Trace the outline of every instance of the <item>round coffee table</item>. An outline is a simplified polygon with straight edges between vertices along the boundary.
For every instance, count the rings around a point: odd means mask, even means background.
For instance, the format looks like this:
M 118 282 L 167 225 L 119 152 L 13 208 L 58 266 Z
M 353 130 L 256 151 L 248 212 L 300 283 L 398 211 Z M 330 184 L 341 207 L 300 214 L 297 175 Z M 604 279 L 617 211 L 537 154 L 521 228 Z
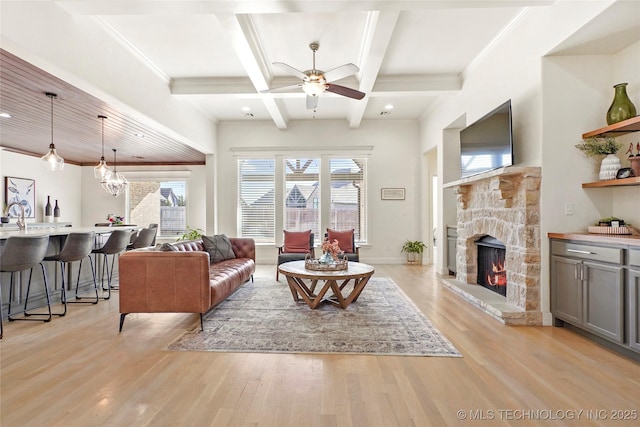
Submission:
M 301 298 L 310 308 L 315 309 L 322 301 L 344 308 L 356 300 L 374 272 L 374 268 L 369 265 L 357 262 L 349 262 L 347 270 L 328 270 L 318 271 L 305 268 L 305 261 L 290 261 L 278 266 L 279 273 L 285 276 L 291 291 L 294 301 L 298 302 Z M 324 285 L 316 295 L 315 290 L 318 281 L 324 281 Z M 330 297 L 324 297 L 330 288 L 333 293 Z M 346 286 L 353 281 L 353 288 Z M 348 289 L 352 290 L 346 295 L 344 294 Z

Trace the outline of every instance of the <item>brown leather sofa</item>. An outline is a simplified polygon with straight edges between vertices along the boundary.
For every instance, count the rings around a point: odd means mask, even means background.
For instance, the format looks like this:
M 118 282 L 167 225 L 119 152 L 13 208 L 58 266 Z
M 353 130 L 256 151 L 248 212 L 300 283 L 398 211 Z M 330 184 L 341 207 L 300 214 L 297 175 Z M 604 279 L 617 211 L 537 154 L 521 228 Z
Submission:
M 153 248 L 147 248 L 128 251 L 119 257 L 119 287 L 120 328 L 121 332 L 126 315 L 130 313 L 200 313 L 201 329 L 203 329 L 203 315 L 230 295 L 249 279 L 253 280 L 255 269 L 255 243 L 253 239 L 241 238 L 229 238 L 236 258 L 209 264 L 209 253 L 204 250 L 202 240 L 186 241 L 171 243 L 171 251 L 163 251 Z

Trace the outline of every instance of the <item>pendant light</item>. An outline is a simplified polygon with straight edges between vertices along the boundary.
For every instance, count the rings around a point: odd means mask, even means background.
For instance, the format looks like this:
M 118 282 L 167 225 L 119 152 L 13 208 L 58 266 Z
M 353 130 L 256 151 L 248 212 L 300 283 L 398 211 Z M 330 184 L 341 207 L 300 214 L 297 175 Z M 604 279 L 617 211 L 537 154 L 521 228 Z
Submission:
M 104 182 L 102 183 L 102 187 L 109 193 L 114 197 L 116 197 L 125 191 L 128 185 L 128 182 L 125 177 L 121 174 L 117 172 L 116 149 L 112 149 L 114 153 L 114 170 L 109 172 L 105 178 Z
M 102 121 L 102 155 L 99 163 L 94 169 L 94 177 L 101 180 L 102 183 L 104 183 L 110 170 L 105 160 L 104 155 L 104 119 L 107 119 L 107 117 L 102 115 L 97 115 Z
M 45 92 L 46 96 L 50 98 L 51 102 L 51 141 L 48 153 L 41 157 L 43 167 L 48 170 L 53 171 L 62 171 L 64 166 L 64 159 L 56 153 L 56 149 L 54 144 L 53 133 L 53 99 L 58 97 L 55 93 Z

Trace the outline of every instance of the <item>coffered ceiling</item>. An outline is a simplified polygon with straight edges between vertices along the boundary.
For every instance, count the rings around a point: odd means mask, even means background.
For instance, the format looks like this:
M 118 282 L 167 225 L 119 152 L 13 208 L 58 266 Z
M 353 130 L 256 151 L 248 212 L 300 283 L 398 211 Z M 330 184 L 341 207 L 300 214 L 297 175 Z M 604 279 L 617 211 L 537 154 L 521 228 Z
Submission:
M 42 7 L 42 3 L 52 3 L 74 19 L 74 23 L 98 28 L 108 37 L 131 52 L 163 81 L 172 96 L 192 104 L 214 123 L 227 120 L 266 121 L 285 131 L 292 120 L 346 120 L 351 128 L 358 128 L 363 120 L 419 119 L 438 97 L 454 95 L 462 86 L 465 72 L 525 14 L 535 7 L 547 7 L 555 2 L 542 0 L 370 1 L 280 1 L 270 0 L 238 1 L 174 0 L 88 1 L 64 0 L 51 2 L 31 2 L 33 7 Z M 118 148 L 119 163 L 202 164 L 206 154 L 185 139 L 177 138 L 143 120 L 101 100 L 99 95 L 82 91 L 6 51 L 2 51 L 0 66 L 0 110 L 12 113 L 12 119 L 1 119 L 0 145 L 23 151 L 43 154 L 50 139 L 50 101 L 43 92 L 57 92 L 54 140 L 61 155 L 69 162 L 86 165 L 95 163 L 100 155 L 100 113 L 109 116 L 105 123 L 106 158 L 110 160 L 110 148 Z M 348 63 L 354 63 L 360 71 L 335 83 L 367 93 L 363 100 L 356 100 L 326 92 L 320 94 L 317 109 L 306 109 L 305 95 L 298 86 L 282 92 L 260 93 L 268 89 L 297 84 L 301 81 L 272 64 L 280 61 L 302 71 L 312 69 L 311 41 L 321 45 L 316 55 L 316 69 L 327 71 Z M 10 2 L 0 2 L 3 20 L 11 18 Z

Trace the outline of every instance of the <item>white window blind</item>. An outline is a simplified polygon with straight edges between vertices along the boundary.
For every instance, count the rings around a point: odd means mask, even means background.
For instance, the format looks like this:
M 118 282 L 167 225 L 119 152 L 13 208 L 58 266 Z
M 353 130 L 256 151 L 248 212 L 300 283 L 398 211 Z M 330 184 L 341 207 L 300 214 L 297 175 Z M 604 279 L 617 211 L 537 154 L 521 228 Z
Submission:
M 314 233 L 316 243 L 322 239 L 319 235 L 320 211 L 320 159 L 284 159 L 285 190 L 284 195 L 284 229 L 288 231 L 305 231 L 310 229 Z
M 335 158 L 330 160 L 330 183 L 331 193 L 330 228 L 337 230 L 355 229 L 355 241 L 362 242 L 367 240 L 366 232 L 367 228 L 366 177 L 366 158 Z
M 275 234 L 275 159 L 238 159 L 238 166 L 238 232 L 238 236 L 254 238 L 257 243 L 273 243 Z

